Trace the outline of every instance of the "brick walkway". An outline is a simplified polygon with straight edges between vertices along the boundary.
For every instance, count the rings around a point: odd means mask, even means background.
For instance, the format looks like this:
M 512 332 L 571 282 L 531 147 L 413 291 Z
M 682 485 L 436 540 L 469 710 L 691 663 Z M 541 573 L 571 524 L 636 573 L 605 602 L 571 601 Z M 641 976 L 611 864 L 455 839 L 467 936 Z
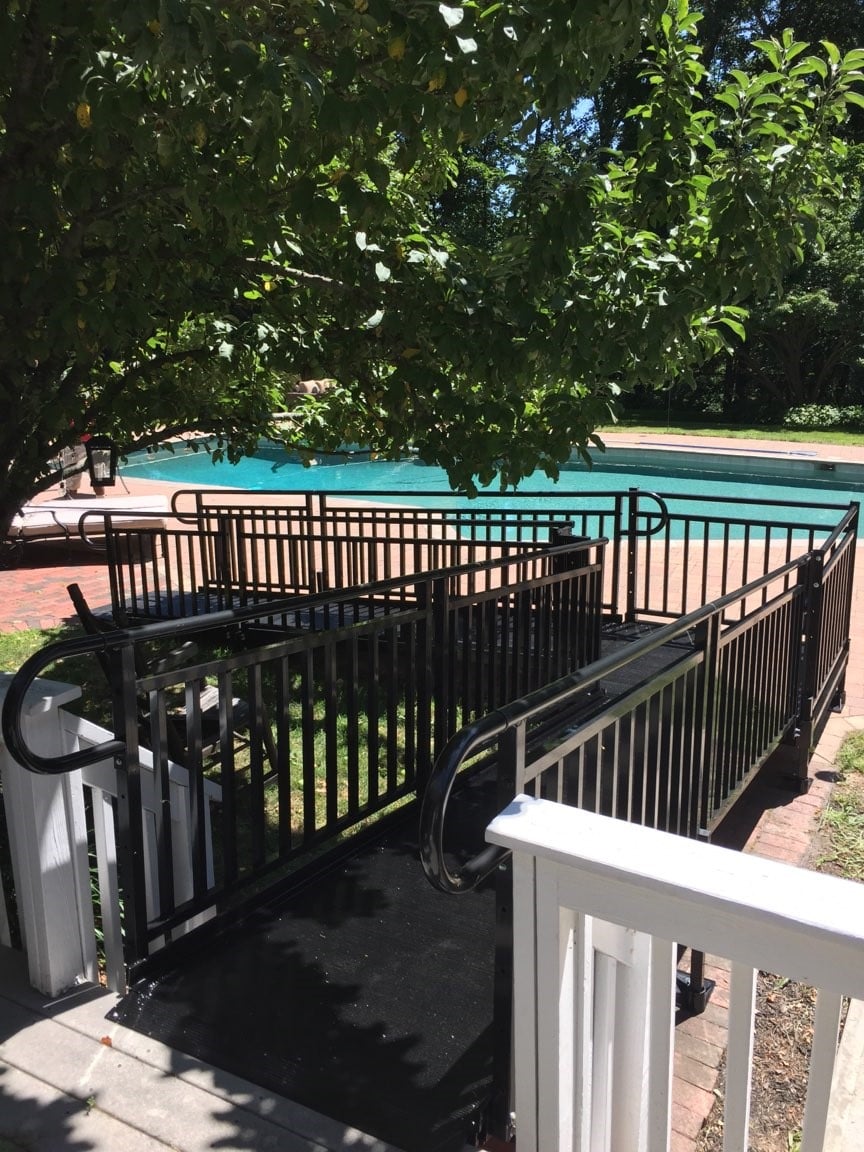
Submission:
M 847 704 L 843 715 L 831 719 L 812 763 L 813 786 L 808 794 L 801 797 L 771 778 L 754 785 L 736 807 L 734 822 L 729 820 L 718 840 L 757 854 L 798 865 L 805 860 L 819 816 L 828 799 L 833 781 L 832 769 L 835 751 L 848 733 L 864 727 L 864 642 L 855 627 L 864 617 L 864 576 L 859 562 L 853 608 L 853 632 L 847 681 Z M 52 627 L 69 621 L 73 615 L 65 588 L 68 583 L 78 581 L 92 606 L 109 603 L 109 587 L 105 562 L 93 562 L 92 553 L 54 545 L 31 546 L 20 569 L 0 572 L 0 631 Z M 705 1014 L 682 1022 L 676 1030 L 675 1079 L 672 1152 L 695 1152 L 696 1139 L 714 1102 L 719 1066 L 725 1049 L 728 1001 L 728 969 L 709 960 L 708 973 L 717 983 Z M 625 433 L 605 436 L 608 444 L 666 446 L 707 449 L 708 441 L 658 435 L 640 436 Z M 846 459 L 864 463 L 864 449 L 806 445 L 808 452 L 822 458 Z M 765 448 L 775 455 L 784 447 L 776 442 L 717 440 L 717 446 L 749 453 Z M 128 486 L 134 494 L 173 490 L 174 486 L 137 480 Z
M 92 607 L 110 603 L 110 590 L 107 567 L 104 558 L 80 541 L 69 542 L 40 541 L 25 545 L 22 563 L 18 568 L 0 571 L 0 631 L 16 631 L 54 628 L 77 620 L 66 590 L 68 584 L 77 581 Z M 178 486 L 151 481 L 129 481 L 125 486 L 128 492 L 118 487 L 117 495 L 171 494 Z M 49 490 L 36 500 L 55 499 L 62 495 L 58 490 Z M 84 481 L 81 488 L 81 496 L 93 496 Z

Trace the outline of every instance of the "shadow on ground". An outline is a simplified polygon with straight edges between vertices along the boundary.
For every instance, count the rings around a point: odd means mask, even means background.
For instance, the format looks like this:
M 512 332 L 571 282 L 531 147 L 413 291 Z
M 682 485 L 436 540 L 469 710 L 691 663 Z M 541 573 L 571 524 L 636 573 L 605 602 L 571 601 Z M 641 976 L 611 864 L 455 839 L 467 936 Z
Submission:
M 250 916 L 240 927 L 163 975 L 134 987 L 111 1018 L 311 1109 L 412 1152 L 443 1152 L 462 1148 L 490 1091 L 492 1050 L 491 1024 L 494 965 L 494 891 L 491 886 L 457 899 L 432 891 L 418 863 L 415 814 L 386 835 L 381 836 L 304 888 Z M 476 807 L 477 848 L 482 845 L 482 829 L 495 808 L 494 786 Z

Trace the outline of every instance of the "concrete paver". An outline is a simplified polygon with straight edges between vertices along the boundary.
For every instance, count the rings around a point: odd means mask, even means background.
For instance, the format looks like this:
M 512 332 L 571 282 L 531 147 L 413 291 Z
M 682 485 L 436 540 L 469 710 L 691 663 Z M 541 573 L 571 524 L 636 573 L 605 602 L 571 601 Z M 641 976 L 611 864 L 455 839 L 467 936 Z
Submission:
M 100 990 L 73 992 L 60 1001 L 48 1002 L 28 988 L 22 955 L 0 948 L 0 1138 L 24 1144 L 27 1152 L 203 1152 L 214 1148 L 243 1152 L 399 1152 L 393 1147 L 175 1051 L 150 1038 L 104 1019 L 118 997 Z
M 172 1152 L 171 1147 L 109 1116 L 100 1109 L 97 1102 L 82 1101 L 66 1094 L 40 1080 L 9 1065 L 0 1063 L 0 1152 L 66 1152 L 73 1149 L 114 1149 L 124 1152 Z

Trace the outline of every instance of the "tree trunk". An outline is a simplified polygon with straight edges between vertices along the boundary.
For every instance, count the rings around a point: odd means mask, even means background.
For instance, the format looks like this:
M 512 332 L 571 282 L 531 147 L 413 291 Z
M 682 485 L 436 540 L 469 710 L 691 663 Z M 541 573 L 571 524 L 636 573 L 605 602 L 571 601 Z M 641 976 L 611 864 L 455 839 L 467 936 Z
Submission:
M 724 368 L 722 410 L 724 419 L 731 422 L 738 414 L 738 403 L 740 392 L 740 384 L 743 374 L 745 357 L 739 350 L 727 357 Z

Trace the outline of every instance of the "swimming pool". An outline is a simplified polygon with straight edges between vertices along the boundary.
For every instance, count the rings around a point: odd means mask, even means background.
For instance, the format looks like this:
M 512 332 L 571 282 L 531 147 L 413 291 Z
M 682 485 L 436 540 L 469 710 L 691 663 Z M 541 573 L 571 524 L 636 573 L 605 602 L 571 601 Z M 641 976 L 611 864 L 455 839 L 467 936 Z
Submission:
M 827 464 L 802 453 L 794 459 L 688 452 L 621 449 L 610 448 L 595 459 L 593 469 L 576 460 L 564 466 L 557 484 L 539 472 L 520 483 L 520 492 L 554 494 L 618 491 L 632 487 L 663 493 L 664 497 L 682 496 L 682 507 L 701 497 L 728 502 L 722 515 L 736 515 L 743 500 L 803 502 L 846 506 L 864 494 L 864 466 Z M 367 454 L 320 458 L 310 467 L 289 456 L 281 446 L 264 442 L 255 457 L 247 457 L 235 465 L 224 461 L 214 464 L 204 451 L 177 450 L 173 454 L 165 449 L 131 454 L 121 472 L 129 476 L 166 481 L 185 487 L 215 486 L 258 491 L 267 490 L 374 493 L 376 502 L 388 500 L 421 506 L 442 503 L 441 493 L 450 491 L 445 470 L 411 458 L 396 462 L 369 459 Z M 508 499 L 493 488 L 483 491 L 485 505 L 496 505 Z M 468 498 L 453 493 L 447 500 L 464 507 Z M 755 509 L 750 505 L 745 515 L 755 517 Z M 826 523 L 837 519 L 826 511 Z M 795 519 L 794 509 L 782 519 Z

